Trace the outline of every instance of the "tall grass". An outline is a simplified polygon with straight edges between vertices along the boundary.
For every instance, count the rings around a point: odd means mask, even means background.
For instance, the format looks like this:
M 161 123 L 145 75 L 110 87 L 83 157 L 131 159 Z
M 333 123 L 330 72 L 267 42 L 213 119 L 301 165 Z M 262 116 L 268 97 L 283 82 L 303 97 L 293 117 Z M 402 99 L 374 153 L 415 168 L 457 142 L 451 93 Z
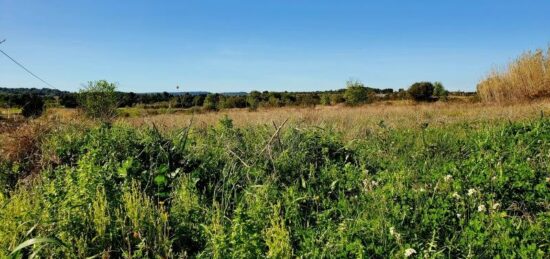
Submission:
M 550 97 L 550 46 L 546 53 L 542 50 L 530 51 L 523 54 L 520 57 L 513 61 L 503 69 L 495 69 L 483 80 L 478 84 L 477 89 L 479 96 L 486 101 L 492 101 L 502 103 L 518 102 L 523 101 L 532 100 L 540 98 Z
M 229 113 L 229 117 L 217 118 L 226 114 L 199 114 L 190 128 L 178 128 L 176 121 L 164 132 L 158 120 L 153 127 L 134 127 L 123 124 L 82 126 L 68 125 L 53 128 L 38 141 L 33 149 L 42 165 L 31 180 L 23 174 L 28 163 L 20 156 L 0 157 L 0 176 L 12 174 L 15 181 L 0 180 L 1 184 L 9 187 L 0 191 L 0 256 L 60 258 L 258 258 L 342 258 L 465 257 L 488 258 L 503 256 L 530 258 L 547 258 L 550 253 L 548 234 L 550 230 L 550 120 L 539 115 L 541 110 L 550 111 L 547 106 L 518 105 L 502 108 L 496 105 L 470 104 L 475 106 L 428 105 L 406 106 L 392 106 L 375 108 L 292 109 Z M 282 121 L 291 111 L 288 123 L 264 124 L 260 121 Z

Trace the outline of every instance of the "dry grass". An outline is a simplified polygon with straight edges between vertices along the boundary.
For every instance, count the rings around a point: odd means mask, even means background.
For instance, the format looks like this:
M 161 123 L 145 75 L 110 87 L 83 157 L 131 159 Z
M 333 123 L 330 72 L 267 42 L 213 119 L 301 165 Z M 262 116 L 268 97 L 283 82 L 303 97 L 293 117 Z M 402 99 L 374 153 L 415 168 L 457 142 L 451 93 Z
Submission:
M 540 101 L 538 102 L 526 103 L 507 106 L 493 104 L 473 103 L 434 103 L 416 104 L 409 102 L 403 102 L 388 104 L 383 103 L 358 107 L 332 106 L 319 106 L 315 108 L 290 108 L 262 109 L 256 112 L 249 112 L 245 110 L 232 110 L 194 115 L 194 126 L 203 127 L 216 124 L 220 119 L 227 115 L 231 118 L 236 126 L 244 126 L 262 124 L 271 125 L 273 121 L 278 124 L 289 118 L 289 123 L 299 127 L 332 127 L 343 132 L 347 135 L 355 136 L 373 128 L 380 128 L 381 123 L 386 126 L 394 128 L 417 128 L 424 123 L 428 123 L 434 127 L 457 123 L 467 123 L 473 126 L 500 121 L 518 121 L 540 116 L 541 112 L 545 114 L 550 114 L 550 101 Z M 144 117 L 119 119 L 119 123 L 128 124 L 134 126 L 153 125 L 166 130 L 181 128 L 188 125 L 193 115 L 185 114 L 166 114 Z
M 77 122 L 78 124 L 91 123 L 86 120 L 82 120 L 74 110 L 70 109 L 49 109 L 43 116 L 38 119 L 30 120 L 24 119 L 20 116 L 9 118 L 3 118 L 0 122 L 0 159 L 11 161 L 30 160 L 36 161 L 40 160 L 39 148 L 41 139 L 52 130 L 64 124 Z
M 477 90 L 479 95 L 483 100 L 499 102 L 516 102 L 550 97 L 550 46 L 546 53 L 542 50 L 538 50 L 534 52 L 529 52 L 525 53 L 511 63 L 504 69 L 496 69 L 492 72 L 478 85 Z

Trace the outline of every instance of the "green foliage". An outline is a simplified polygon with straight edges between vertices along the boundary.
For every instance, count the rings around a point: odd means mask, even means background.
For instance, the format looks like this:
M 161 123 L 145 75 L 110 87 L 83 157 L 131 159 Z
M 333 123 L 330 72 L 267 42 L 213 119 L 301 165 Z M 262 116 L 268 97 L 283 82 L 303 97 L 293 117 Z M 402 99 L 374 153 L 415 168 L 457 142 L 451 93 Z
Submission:
M 107 82 L 106 80 L 101 80 L 97 81 L 90 81 L 87 86 L 80 90 L 78 97 L 79 103 L 86 115 L 92 118 L 106 121 L 110 120 L 116 116 L 116 110 L 118 106 L 118 102 L 116 94 L 116 84 Z
M 331 105 L 331 102 L 330 95 L 326 94 L 322 94 L 324 95 L 321 95 L 320 100 L 320 104 L 323 105 Z
M 448 91 L 446 90 L 441 82 L 434 82 L 433 84 L 434 88 L 433 95 L 440 98 L 440 99 L 444 99 L 447 97 L 448 93 Z
M 31 118 L 39 117 L 43 112 L 44 110 L 44 100 L 38 96 L 33 94 L 29 94 L 31 95 L 24 95 L 23 100 L 24 98 L 24 105 L 22 106 L 21 113 L 24 117 Z
M 208 94 L 204 100 L 203 104 L 203 108 L 206 110 L 210 110 L 210 111 L 218 109 L 217 108 L 217 103 L 218 99 L 216 95 L 210 94 Z
M 261 93 L 257 91 L 253 91 L 248 94 L 246 100 L 250 111 L 254 111 L 258 109 L 260 101 Z
M 409 95 L 415 100 L 418 101 L 425 101 L 430 100 L 432 96 L 434 93 L 434 85 L 430 82 L 417 82 L 412 85 L 408 90 Z
M 51 135 L 42 145 L 44 157 L 57 161 L 41 171 L 32 183 L 21 183 L 11 192 L 0 195 L 0 257 L 9 256 L 14 250 L 21 256 L 86 258 L 92 256 L 100 257 L 165 258 L 188 257 L 208 258 L 293 257 L 311 258 L 336 257 L 404 257 L 408 254 L 419 257 L 521 257 L 544 258 L 549 256 L 550 214 L 548 204 L 550 197 L 550 120 L 544 119 L 523 123 L 500 124 L 477 127 L 456 124 L 434 129 L 428 125 L 417 129 L 398 130 L 385 126 L 363 138 L 345 141 L 340 133 L 328 128 L 298 128 L 290 124 L 275 135 L 270 125 L 236 128 L 229 117 L 225 117 L 215 127 L 187 129 L 161 134 L 156 128 L 138 129 L 123 126 L 80 128 L 66 128 Z
M 368 100 L 368 93 L 367 89 L 362 83 L 358 81 L 353 81 L 351 80 L 347 82 L 347 86 L 345 91 L 344 94 L 344 98 L 347 104 L 353 106 L 363 104 L 367 102 Z

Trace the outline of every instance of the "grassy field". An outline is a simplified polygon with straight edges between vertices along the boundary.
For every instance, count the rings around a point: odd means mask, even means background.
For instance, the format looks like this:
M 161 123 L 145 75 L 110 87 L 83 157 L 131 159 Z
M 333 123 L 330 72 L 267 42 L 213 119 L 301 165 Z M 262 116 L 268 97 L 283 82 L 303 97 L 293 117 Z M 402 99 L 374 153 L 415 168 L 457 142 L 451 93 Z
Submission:
M 351 257 L 386 258 L 437 258 L 442 257 L 487 258 L 496 257 L 549 258 L 550 247 L 550 101 L 540 101 L 506 106 L 468 102 L 416 104 L 409 102 L 382 103 L 353 108 L 338 106 L 303 108 L 260 109 L 256 112 L 233 110 L 192 115 L 185 112 L 143 116 L 138 110 L 127 117 L 119 117 L 111 126 L 83 119 L 74 109 L 51 110 L 42 118 L 32 121 L 0 121 L 0 179 L 4 192 L 0 194 L 0 256 L 66 258 L 100 257 L 105 258 L 167 258 L 182 257 L 215 258 L 298 257 L 302 258 Z

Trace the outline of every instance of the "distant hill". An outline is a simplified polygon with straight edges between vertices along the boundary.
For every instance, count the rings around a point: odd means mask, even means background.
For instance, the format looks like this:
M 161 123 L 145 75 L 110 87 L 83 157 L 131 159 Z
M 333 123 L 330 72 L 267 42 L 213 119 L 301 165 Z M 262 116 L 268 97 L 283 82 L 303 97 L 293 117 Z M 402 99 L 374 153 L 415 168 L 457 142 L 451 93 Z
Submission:
M 10 88 L 0 87 L 0 94 L 13 94 L 17 95 L 20 94 L 33 94 L 50 97 L 63 95 L 64 94 L 68 94 L 72 92 L 67 91 L 63 91 L 55 89 L 45 88 Z M 206 95 L 210 93 L 206 91 L 192 91 L 188 92 L 166 92 L 173 96 L 181 96 L 187 94 L 194 96 L 201 95 Z M 220 95 L 229 96 L 243 96 L 247 94 L 247 92 L 224 92 Z M 159 94 L 163 94 L 165 92 L 148 92 L 144 93 L 135 93 L 138 95 Z M 124 93 L 129 93 L 128 91 Z
M 189 94 L 193 96 L 200 95 L 206 95 L 211 93 L 212 92 L 200 91 L 193 91 L 191 92 L 167 92 L 170 94 L 174 96 L 181 96 L 187 94 Z M 223 93 L 218 93 L 225 96 L 243 96 L 249 94 L 246 92 L 221 92 Z
M 39 88 L 41 89 L 35 88 L 6 88 L 0 87 L 0 94 L 11 94 L 15 95 L 26 94 L 34 94 L 47 97 L 59 96 L 61 95 L 70 93 L 71 92 L 65 91 L 61 91 L 56 89 L 44 88 Z

